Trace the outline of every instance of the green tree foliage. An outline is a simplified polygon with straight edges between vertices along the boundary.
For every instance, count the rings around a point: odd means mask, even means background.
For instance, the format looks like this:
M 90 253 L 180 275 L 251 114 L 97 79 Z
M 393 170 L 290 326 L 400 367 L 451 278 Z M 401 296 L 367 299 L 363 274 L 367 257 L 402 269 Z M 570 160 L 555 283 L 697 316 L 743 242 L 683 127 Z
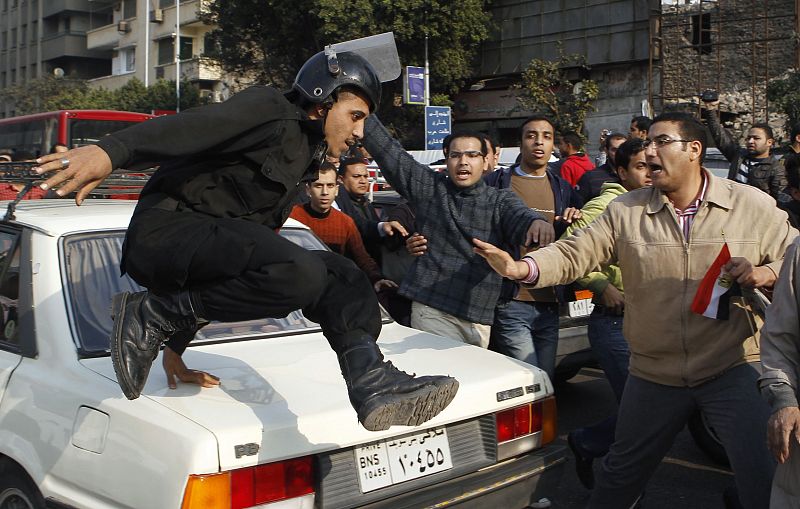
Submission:
M 522 93 L 519 99 L 524 106 L 536 113 L 549 116 L 557 123 L 556 128 L 561 131 L 573 130 L 579 133 L 583 132 L 585 118 L 588 112 L 595 111 L 594 102 L 599 94 L 598 84 L 590 79 L 570 80 L 567 73 L 568 69 L 588 70 L 583 56 L 576 54 L 566 55 L 561 52 L 557 61 L 533 59 L 522 74 Z
M 175 81 L 159 80 L 147 89 L 139 79 L 132 79 L 120 88 L 112 91 L 102 88 L 97 89 L 88 87 L 85 81 L 46 76 L 0 91 L 0 101 L 12 101 L 17 115 L 66 109 L 104 109 L 150 113 L 153 109 L 174 110 L 176 103 Z M 208 102 L 200 96 L 198 89 L 191 84 L 183 83 L 181 87 L 181 110 Z
M 787 128 L 800 122 L 800 70 L 794 69 L 790 69 L 780 77 L 770 81 L 767 86 L 767 97 L 770 104 L 771 108 L 777 108 L 787 115 L 788 119 Z
M 304 62 L 327 44 L 390 31 L 394 32 L 402 65 L 424 65 L 425 34 L 429 34 L 430 87 L 433 104 L 446 104 L 472 73 L 472 66 L 481 42 L 487 39 L 492 26 L 490 17 L 484 8 L 488 0 L 462 0 L 458 2 L 438 0 L 218 0 L 209 5 L 203 20 L 219 27 L 210 34 L 214 49 L 205 56 L 216 58 L 226 71 L 253 76 L 260 82 L 283 88 L 290 86 L 297 71 Z M 396 132 L 404 141 L 416 143 L 422 132 L 422 107 L 396 106 L 395 96 L 402 93 L 402 79 L 384 86 L 383 100 L 379 113 L 384 122 L 392 124 Z

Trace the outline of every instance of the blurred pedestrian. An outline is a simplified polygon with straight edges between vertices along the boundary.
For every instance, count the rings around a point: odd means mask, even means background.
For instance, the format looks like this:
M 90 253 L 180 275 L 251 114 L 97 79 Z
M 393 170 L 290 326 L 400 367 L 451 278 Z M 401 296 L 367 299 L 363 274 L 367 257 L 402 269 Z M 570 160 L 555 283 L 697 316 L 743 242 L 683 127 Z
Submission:
M 614 182 L 619 183 L 619 178 L 616 171 L 615 154 L 618 148 L 628 138 L 622 133 L 611 133 L 605 137 L 603 149 L 605 156 L 605 163 L 590 171 L 584 173 L 575 188 L 585 203 L 598 196 L 604 183 L 609 182 Z
M 629 129 L 629 137 L 632 138 L 647 139 L 649 129 L 651 125 L 652 121 L 649 117 L 645 116 L 636 116 L 632 118 Z
M 562 161 L 560 172 L 562 178 L 568 182 L 571 186 L 575 187 L 584 173 L 594 168 L 594 164 L 583 151 L 583 141 L 580 135 L 574 131 L 566 131 L 560 135 L 558 146 Z

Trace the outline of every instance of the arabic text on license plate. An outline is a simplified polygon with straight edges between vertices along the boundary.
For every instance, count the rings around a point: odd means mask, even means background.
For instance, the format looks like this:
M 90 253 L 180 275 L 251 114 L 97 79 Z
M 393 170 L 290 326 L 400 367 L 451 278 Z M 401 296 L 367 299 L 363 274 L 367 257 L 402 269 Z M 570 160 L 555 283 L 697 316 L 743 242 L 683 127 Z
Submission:
M 568 309 L 570 317 L 575 317 L 586 316 L 590 314 L 594 307 L 594 305 L 591 301 L 591 299 L 582 299 L 577 301 L 568 302 Z
M 388 486 L 450 469 L 452 462 L 446 431 L 444 427 L 401 438 L 382 441 L 367 445 L 360 446 L 355 449 L 355 455 L 361 490 L 365 493 Z

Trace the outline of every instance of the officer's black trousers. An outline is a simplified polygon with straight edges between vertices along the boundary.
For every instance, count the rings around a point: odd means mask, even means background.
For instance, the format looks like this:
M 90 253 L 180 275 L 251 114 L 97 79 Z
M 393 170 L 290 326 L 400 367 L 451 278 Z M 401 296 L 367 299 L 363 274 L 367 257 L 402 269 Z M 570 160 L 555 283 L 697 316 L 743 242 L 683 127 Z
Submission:
M 326 251 L 310 251 L 300 247 L 263 225 L 239 219 L 216 218 L 198 213 L 151 208 L 136 211 L 130 225 L 123 250 L 123 268 L 136 282 L 157 294 L 189 290 L 201 303 L 203 319 L 226 322 L 285 316 L 294 310 L 302 309 L 306 317 L 320 324 L 333 349 L 339 354 L 349 346 L 364 340 L 364 334 L 376 339 L 382 325 L 376 296 L 365 274 L 349 259 Z

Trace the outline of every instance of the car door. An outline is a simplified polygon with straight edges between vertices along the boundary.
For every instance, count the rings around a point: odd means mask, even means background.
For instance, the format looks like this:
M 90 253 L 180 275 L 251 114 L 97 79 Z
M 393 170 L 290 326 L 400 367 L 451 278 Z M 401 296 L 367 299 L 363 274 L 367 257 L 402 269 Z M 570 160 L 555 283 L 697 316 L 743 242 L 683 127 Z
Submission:
M 21 344 L 19 307 L 20 295 L 20 285 L 21 235 L 19 231 L 11 228 L 0 227 L 0 401 L 4 393 L 11 375 L 22 359 L 23 345 Z

